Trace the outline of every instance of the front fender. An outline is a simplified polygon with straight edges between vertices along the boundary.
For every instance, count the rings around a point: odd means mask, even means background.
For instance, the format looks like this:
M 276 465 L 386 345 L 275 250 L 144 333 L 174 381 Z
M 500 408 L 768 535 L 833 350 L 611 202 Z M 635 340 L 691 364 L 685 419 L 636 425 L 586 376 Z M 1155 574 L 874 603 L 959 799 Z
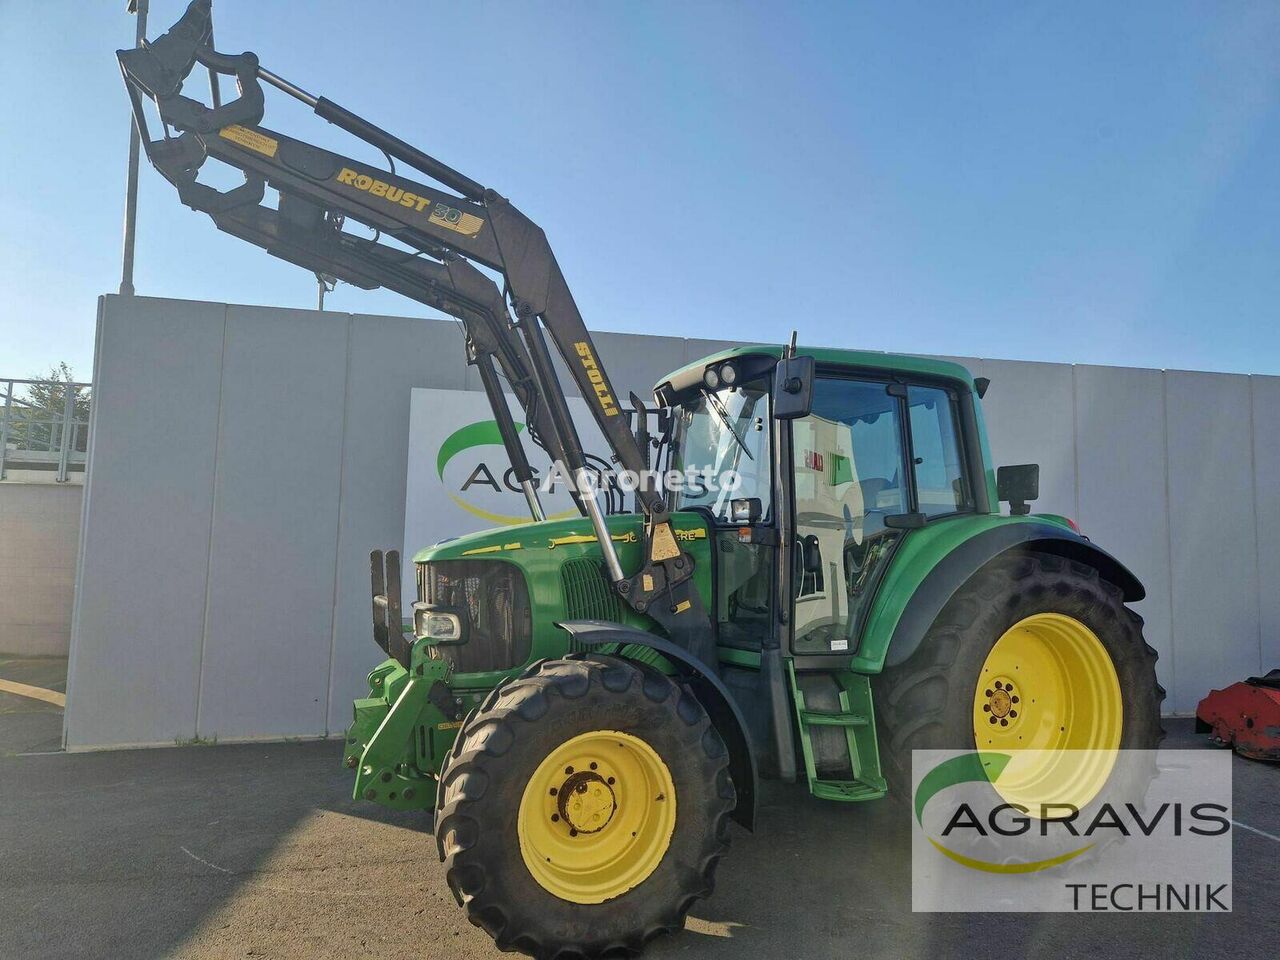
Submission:
M 1103 579 L 1119 587 L 1128 603 L 1143 599 L 1146 591 L 1136 576 L 1108 552 L 1064 525 L 1036 517 L 1019 518 L 991 516 L 979 518 L 958 518 L 912 532 L 903 543 L 882 586 L 852 666 L 860 672 L 873 673 L 905 662 L 916 650 L 944 606 L 978 569 L 1010 550 L 1023 549 L 1052 554 L 1093 566 Z
M 615 643 L 620 651 L 624 645 L 635 645 L 654 650 L 672 663 L 680 678 L 688 685 L 703 706 L 728 749 L 730 771 L 738 797 L 732 818 L 748 830 L 754 830 L 758 776 L 756 762 L 744 719 L 731 693 L 712 669 L 684 649 L 664 638 L 614 622 L 585 620 L 561 622 L 557 624 L 571 635 L 576 644 L 591 647 Z

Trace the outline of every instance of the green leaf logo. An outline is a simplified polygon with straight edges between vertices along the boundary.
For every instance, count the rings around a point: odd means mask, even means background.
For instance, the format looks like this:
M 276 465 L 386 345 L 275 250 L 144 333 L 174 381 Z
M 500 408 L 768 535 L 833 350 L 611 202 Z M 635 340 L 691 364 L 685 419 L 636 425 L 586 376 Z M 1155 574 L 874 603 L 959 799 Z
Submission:
M 913 801 L 913 808 L 918 824 L 923 828 L 922 818 L 924 810 L 932 798 L 948 788 L 969 782 L 988 782 L 994 786 L 1012 758 L 1007 754 L 991 752 L 973 752 L 954 757 L 939 764 L 925 775 L 916 789 Z M 1071 860 L 1090 849 L 1093 843 L 1049 859 L 1019 863 L 994 863 L 965 856 L 946 847 L 932 837 L 927 837 L 932 846 L 945 856 L 967 868 L 998 874 L 1019 874 L 1037 872 Z
M 449 462 L 462 453 L 474 447 L 503 444 L 496 420 L 482 420 L 465 425 L 448 436 L 441 444 L 436 459 L 437 477 L 443 482 L 445 469 Z M 528 515 L 509 515 L 492 512 L 470 503 L 445 487 L 447 495 L 464 511 L 490 523 L 506 526 L 522 525 L 531 521 Z M 578 516 L 576 509 L 548 516 L 549 521 Z M 514 422 L 518 434 L 525 429 L 525 423 Z

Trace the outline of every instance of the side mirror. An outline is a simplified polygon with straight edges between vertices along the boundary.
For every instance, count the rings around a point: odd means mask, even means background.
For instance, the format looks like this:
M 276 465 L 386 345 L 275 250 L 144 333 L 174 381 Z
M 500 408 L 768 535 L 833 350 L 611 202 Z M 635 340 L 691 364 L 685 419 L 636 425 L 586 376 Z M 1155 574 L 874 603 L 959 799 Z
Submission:
M 815 362 L 812 356 L 795 357 L 791 356 L 782 358 L 775 369 L 773 396 L 773 416 L 777 419 L 784 420 L 800 418 L 809 415 L 812 409 Z
M 415 636 L 433 645 L 446 646 L 459 646 L 467 643 L 467 619 L 461 612 L 453 608 L 418 601 L 413 604 L 413 626 Z
M 1029 502 L 1038 499 L 1039 491 L 1039 465 L 1035 464 L 1004 465 L 997 469 L 997 495 L 999 500 L 1009 502 L 1011 515 L 1027 515 L 1030 511 Z
M 761 498 L 750 498 L 734 499 L 730 501 L 730 514 L 732 522 L 739 523 L 754 523 L 762 517 L 762 503 Z

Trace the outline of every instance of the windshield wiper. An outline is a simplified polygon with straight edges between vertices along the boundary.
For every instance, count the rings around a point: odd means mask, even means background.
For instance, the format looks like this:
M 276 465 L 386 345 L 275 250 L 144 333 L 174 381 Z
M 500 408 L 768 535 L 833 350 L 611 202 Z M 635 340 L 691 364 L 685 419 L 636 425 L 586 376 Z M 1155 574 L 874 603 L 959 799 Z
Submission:
M 724 427 L 728 430 L 748 459 L 754 461 L 754 457 L 749 450 L 745 442 L 732 425 L 730 418 L 719 396 L 703 387 L 703 394 L 712 410 L 716 413 Z

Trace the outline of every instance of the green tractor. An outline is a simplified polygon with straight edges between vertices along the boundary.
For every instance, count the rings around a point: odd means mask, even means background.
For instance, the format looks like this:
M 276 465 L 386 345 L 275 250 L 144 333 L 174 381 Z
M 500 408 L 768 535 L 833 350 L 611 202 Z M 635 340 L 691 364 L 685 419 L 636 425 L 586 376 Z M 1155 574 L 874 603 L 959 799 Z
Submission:
M 815 797 L 848 804 L 908 793 L 913 749 L 1037 751 L 1010 789 L 1025 799 L 1066 783 L 1079 807 L 1110 787 L 1116 750 L 1154 748 L 1160 736 L 1155 656 L 1130 605 L 1145 594 L 1135 575 L 1061 516 L 1029 514 L 1039 486 L 1034 464 L 993 468 L 980 410 L 987 383 L 955 364 L 901 355 L 746 345 L 692 363 L 655 384 L 653 403 L 618 397 L 543 232 L 504 197 L 354 114 L 263 69 L 254 55 L 213 51 L 208 0 L 196 0 L 166 36 L 118 55 L 148 158 L 191 208 L 207 213 L 219 228 L 310 270 L 367 288 L 387 287 L 459 319 L 531 522 L 443 541 L 415 554 L 416 600 L 402 608 L 399 553 L 372 553 L 373 636 L 387 658 L 372 670 L 344 744 L 358 797 L 399 810 L 433 811 L 437 847 L 458 904 L 502 947 L 545 957 L 637 954 L 653 936 L 680 928 L 692 904 L 709 895 L 734 822 L 753 830 L 759 778 L 804 782 Z M 261 127 L 264 81 L 427 177 L 429 185 Z M 607 512 L 565 398 L 564 371 L 585 399 L 636 510 Z M 567 475 L 581 518 L 550 521 L 503 391 L 511 391 L 524 412 L 524 430 Z M 239 97 L 210 108 L 179 93 L 195 63 L 237 80 Z M 196 181 L 209 158 L 242 171 L 245 183 L 225 192 Z M 154 101 L 167 135 L 150 139 L 142 100 Z M 344 228 L 350 222 L 374 229 L 372 240 Z M 268 185 L 280 195 L 276 207 L 261 203 Z
M 715 632 L 711 660 L 698 659 L 612 589 L 600 544 L 587 520 L 547 521 L 464 536 L 417 552 L 417 603 L 404 657 L 387 659 L 370 674 L 370 698 L 357 701 L 346 750 L 359 796 L 395 807 L 434 807 L 437 845 L 458 902 L 502 946 L 550 957 L 563 948 L 592 957 L 619 946 L 636 951 L 658 932 L 679 929 L 692 902 L 711 893 L 716 865 L 729 846 L 729 819 L 752 829 L 758 776 L 803 781 L 816 798 L 856 803 L 910 790 L 911 750 L 931 748 L 1068 751 L 1152 748 L 1158 743 L 1160 691 L 1140 618 L 1125 605 L 1143 597 L 1143 587 L 1125 567 L 1058 516 L 1028 514 L 1037 469 L 1029 464 L 990 470 L 977 384 L 960 365 L 911 357 L 832 350 L 803 351 L 813 370 L 811 409 L 798 416 L 785 387 L 800 365 L 781 347 L 755 346 L 719 353 L 666 377 L 654 391 L 673 422 L 666 453 L 677 471 L 740 470 L 742 483 L 728 497 L 697 487 L 672 494 L 671 523 Z M 643 517 L 607 516 L 607 531 L 624 571 L 643 566 Z M 1111 768 L 1106 764 L 1072 772 L 1079 806 L 1103 790 Z M 1031 782 L 1052 772 L 1023 771 Z

